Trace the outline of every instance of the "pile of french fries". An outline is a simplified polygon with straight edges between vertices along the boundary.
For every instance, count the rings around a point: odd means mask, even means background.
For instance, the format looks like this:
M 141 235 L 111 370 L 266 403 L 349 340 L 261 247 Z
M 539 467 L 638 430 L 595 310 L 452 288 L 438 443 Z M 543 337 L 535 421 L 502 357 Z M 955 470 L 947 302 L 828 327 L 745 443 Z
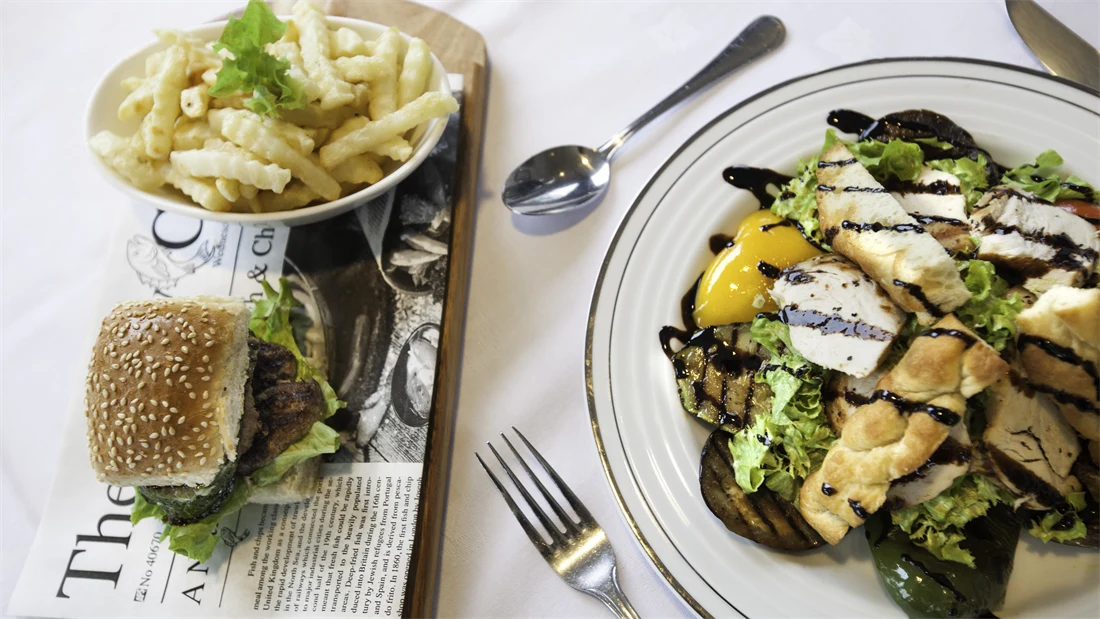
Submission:
M 267 52 L 290 62 L 289 75 L 303 86 L 308 103 L 303 109 L 283 110 L 278 118 L 263 117 L 246 108 L 247 93 L 212 99 L 208 92 L 222 63 L 212 44 L 177 31 L 157 31 L 158 38 L 169 47 L 146 58 L 144 78 L 127 78 L 122 85 L 130 91 L 117 112 L 121 120 L 142 117 L 139 130 L 128 138 L 104 131 L 91 138 L 90 145 L 104 162 L 137 188 L 150 192 L 168 183 L 210 211 L 267 213 L 294 209 L 318 202 L 332 201 L 383 179 L 388 161 L 404 162 L 414 149 L 405 138 L 415 127 L 433 118 L 448 116 L 459 108 L 453 97 L 439 92 L 425 92 L 433 67 L 430 50 L 422 39 L 405 40 L 394 27 L 371 42 L 349 28 L 329 29 L 323 11 L 302 0 L 293 8 L 293 17 L 281 39 L 267 46 Z

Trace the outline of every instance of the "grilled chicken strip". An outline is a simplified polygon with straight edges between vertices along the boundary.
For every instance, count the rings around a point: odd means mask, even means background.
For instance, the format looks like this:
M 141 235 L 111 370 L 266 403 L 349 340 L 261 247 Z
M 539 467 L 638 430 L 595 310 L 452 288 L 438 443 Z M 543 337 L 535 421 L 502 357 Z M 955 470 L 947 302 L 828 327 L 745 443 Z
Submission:
M 972 444 L 964 423 L 954 425 L 949 435 L 926 462 L 911 473 L 893 481 L 887 494 L 887 499 L 890 509 L 902 509 L 922 503 L 935 497 L 951 486 L 955 479 L 970 470 L 971 452 Z
M 1040 296 L 1033 306 L 1020 312 L 1016 320 L 1017 332 L 1017 349 L 1029 383 L 1037 390 L 1048 394 L 1056 403 L 1071 426 L 1088 441 L 1100 441 L 1100 380 L 1097 369 L 1100 364 L 1100 289 L 1082 289 L 1054 286 Z
M 1053 403 L 1045 395 L 1027 387 L 1020 375 L 1003 378 L 990 388 L 990 398 L 986 411 L 987 426 L 982 436 L 994 473 L 1010 490 L 1024 501 L 1023 505 L 1031 509 L 1048 509 L 1062 504 L 1066 495 L 1081 489 L 1081 485 L 1070 472 L 1081 451 L 1080 440 Z
M 820 221 L 826 239 L 835 250 L 857 263 L 904 311 L 916 313 L 921 324 L 930 324 L 965 302 L 971 295 L 964 285 L 953 259 L 935 239 L 880 185 L 843 144 L 837 143 L 822 155 L 817 168 L 817 201 Z
M 778 315 L 781 321 L 789 326 L 792 345 L 811 362 L 858 377 L 866 377 L 874 371 L 903 325 L 906 316 L 875 283 L 854 264 L 838 254 L 824 254 L 794 265 L 783 271 L 769 292 L 780 308 Z
M 835 435 L 840 436 L 847 420 L 859 407 L 869 403 L 878 382 L 885 374 L 884 368 L 880 369 L 865 377 L 859 378 L 844 373 L 834 373 L 826 393 L 824 408 L 829 424 Z
M 960 180 L 953 174 L 923 166 L 916 181 L 890 185 L 891 194 L 907 212 L 947 250 L 952 253 L 973 251 L 974 247 L 970 232 L 966 209 L 966 197 L 962 193 Z
M 1040 294 L 1055 285 L 1081 286 L 1096 265 L 1100 247 L 1096 229 L 1085 220 L 1041 200 L 1032 194 L 1009 186 L 1002 185 L 991 189 L 982 196 L 970 216 L 972 232 L 981 238 L 977 257 L 995 263 L 999 274 L 1005 274 L 1021 282 L 1024 287 Z
M 919 336 L 899 362 L 878 384 L 870 402 L 860 408 L 847 420 L 840 438 L 830 449 L 821 467 L 807 478 L 800 492 L 800 510 L 808 522 L 831 544 L 837 544 L 851 527 L 859 526 L 885 502 L 892 482 L 915 471 L 929 460 L 961 420 L 966 408 L 966 400 L 1006 375 L 1008 366 L 994 349 L 972 333 L 954 315 L 949 315 Z

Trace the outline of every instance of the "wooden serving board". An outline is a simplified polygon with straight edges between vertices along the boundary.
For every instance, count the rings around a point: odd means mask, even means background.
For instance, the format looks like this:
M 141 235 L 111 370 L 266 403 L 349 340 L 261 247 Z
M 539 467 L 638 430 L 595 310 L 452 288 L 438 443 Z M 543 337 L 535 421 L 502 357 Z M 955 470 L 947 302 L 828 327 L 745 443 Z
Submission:
M 467 301 L 469 270 L 480 158 L 487 101 L 487 53 L 483 37 L 474 29 L 439 11 L 406 0 L 326 0 L 315 3 L 331 15 L 350 17 L 396 27 L 407 34 L 424 39 L 449 73 L 463 75 L 463 94 L 459 133 L 459 148 L 452 218 L 451 254 L 440 338 L 439 361 L 424 463 L 419 511 L 403 609 L 404 617 L 433 617 L 439 572 L 446 484 L 450 462 L 458 373 Z M 276 14 L 289 14 L 295 0 L 272 0 Z

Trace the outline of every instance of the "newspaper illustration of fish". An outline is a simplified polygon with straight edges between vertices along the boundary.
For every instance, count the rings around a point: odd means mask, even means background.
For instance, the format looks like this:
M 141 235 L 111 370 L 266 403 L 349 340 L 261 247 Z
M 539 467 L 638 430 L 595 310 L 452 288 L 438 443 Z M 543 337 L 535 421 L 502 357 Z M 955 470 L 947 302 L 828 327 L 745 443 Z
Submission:
M 210 261 L 215 256 L 215 248 L 210 246 L 209 241 L 204 241 L 190 258 L 182 259 L 177 257 L 171 252 L 155 243 L 152 239 L 139 235 L 131 238 L 127 243 L 127 261 L 142 283 L 159 290 L 168 289 L 176 286 L 181 278 L 194 273 L 197 269 Z

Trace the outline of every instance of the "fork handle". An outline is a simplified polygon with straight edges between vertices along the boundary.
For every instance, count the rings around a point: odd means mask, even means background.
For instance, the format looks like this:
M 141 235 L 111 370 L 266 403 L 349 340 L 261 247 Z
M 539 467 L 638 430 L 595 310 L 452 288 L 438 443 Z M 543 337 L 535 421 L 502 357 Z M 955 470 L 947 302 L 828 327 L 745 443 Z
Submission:
M 621 619 L 641 619 L 622 591 L 617 578 L 617 568 L 613 567 L 610 580 L 606 583 L 591 591 L 591 594 L 607 606 L 615 615 Z

